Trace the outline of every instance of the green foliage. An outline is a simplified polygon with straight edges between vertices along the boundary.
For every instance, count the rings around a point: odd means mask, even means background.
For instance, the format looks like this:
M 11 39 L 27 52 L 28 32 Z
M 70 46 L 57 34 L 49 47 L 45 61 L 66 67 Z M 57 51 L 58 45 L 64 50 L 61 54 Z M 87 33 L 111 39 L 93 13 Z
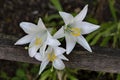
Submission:
M 119 29 L 120 25 L 120 22 L 116 23 L 117 22 L 105 22 L 107 23 L 102 23 L 100 29 L 99 29 L 92 33 L 87 36 L 86 38 L 91 45 L 93 45 L 97 44 L 97 42 L 100 46 L 104 46 L 119 47 L 120 45 L 118 44 L 120 41 L 120 35 L 119 37 L 120 33 Z M 100 42 L 98 43 L 98 41 L 102 41 Z M 111 45 L 110 43 L 111 41 Z
M 78 80 L 76 76 L 74 75 L 77 74 L 78 70 L 79 69 L 75 69 L 67 68 L 65 70 L 64 76 L 65 74 L 64 78 L 67 78 L 64 80 Z
M 27 80 L 28 79 L 24 70 L 22 69 L 18 69 L 16 72 L 16 77 L 13 77 L 12 80 Z
M 51 69 L 51 67 L 47 67 L 45 71 L 40 75 L 39 80 L 78 80 L 75 75 L 76 74 L 77 74 L 78 69 L 74 69 L 66 68 L 62 71 L 56 70 L 55 68 L 52 72 Z
M 50 67 L 48 68 L 46 68 L 48 69 L 44 71 L 41 75 L 39 79 L 40 80 L 48 80 L 46 79 L 51 80 L 57 80 L 56 73 L 56 71 L 54 69 L 51 73 Z
M 118 74 L 116 80 L 120 80 L 120 74 Z
M 109 6 L 112 16 L 115 22 L 116 20 L 117 22 L 116 10 L 114 6 L 115 4 L 115 0 L 108 0 L 109 4 Z
M 95 19 L 90 16 L 92 15 L 88 15 L 85 19 L 89 22 L 94 24 L 98 24 L 99 22 Z
M 0 77 L 5 80 L 9 80 L 9 78 L 7 74 L 8 73 L 6 73 L 2 71 L 0 73 Z
M 58 11 L 62 11 L 63 10 L 59 0 L 50 0 L 53 5 Z
M 53 14 L 48 16 L 48 15 L 47 13 L 43 19 L 46 23 L 45 25 L 48 27 L 51 27 L 56 28 L 56 26 L 63 24 L 63 21 L 60 21 L 61 18 L 59 14 L 54 14 L 53 16 Z
M 105 22 L 100 25 L 101 26 L 100 29 L 97 30 L 90 34 L 86 37 L 87 41 L 92 45 L 100 44 L 98 45 L 103 46 L 110 46 L 114 48 L 116 47 L 120 47 L 120 43 L 119 45 L 120 41 L 120 35 L 119 37 L 120 33 L 120 21 L 117 21 L 116 10 L 114 6 L 115 4 L 115 0 L 108 0 L 109 4 L 109 7 L 114 21 Z M 97 20 L 93 20 L 89 18 L 87 18 L 88 21 L 93 23 L 97 23 Z

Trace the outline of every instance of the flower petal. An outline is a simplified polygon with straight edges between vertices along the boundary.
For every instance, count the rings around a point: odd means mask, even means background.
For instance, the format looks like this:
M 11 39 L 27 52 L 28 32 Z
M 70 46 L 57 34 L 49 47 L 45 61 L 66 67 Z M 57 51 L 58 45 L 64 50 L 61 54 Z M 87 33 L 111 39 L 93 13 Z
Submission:
M 56 59 L 53 61 L 53 65 L 56 69 L 61 70 L 62 70 L 66 67 L 65 66 L 62 60 L 58 59 Z
M 43 60 L 45 61 L 42 61 L 40 68 L 39 74 L 43 73 L 42 72 L 45 68 L 49 62 L 48 60 Z
M 101 26 L 90 23 L 86 22 L 81 22 L 81 25 L 80 26 L 82 30 L 81 34 L 87 34 L 92 32 L 96 30 Z
M 70 35 L 66 34 L 65 36 L 66 44 L 66 53 L 69 54 L 70 54 L 71 50 L 72 51 L 75 46 L 76 42 L 74 38 L 75 37 L 73 37 Z
M 41 18 L 39 18 L 38 22 L 38 26 L 40 30 L 46 30 L 46 28 Z
M 64 33 L 63 25 L 54 35 L 53 37 L 57 39 L 61 38 L 65 36 Z
M 61 59 L 68 61 L 70 60 L 68 59 L 63 55 L 62 55 L 57 56 Z
M 66 25 L 72 22 L 73 18 L 74 17 L 70 14 L 65 12 L 59 12 L 60 15 L 63 19 Z
M 28 34 L 30 34 L 35 33 L 38 29 L 37 25 L 36 25 L 32 23 L 26 22 L 22 22 L 21 21 L 20 26 L 24 31 L 25 32 Z
M 37 52 L 40 47 L 41 46 L 37 46 L 33 45 L 35 46 L 29 46 L 28 52 L 29 50 L 29 55 L 30 57 L 34 57 L 35 56 Z
M 43 59 L 43 57 L 41 53 L 36 53 L 34 57 L 35 57 L 35 59 L 39 60 L 37 61 L 42 61 Z
M 92 51 L 89 45 L 83 36 L 79 36 L 78 38 L 77 36 L 77 42 L 86 49 L 90 52 L 92 52 Z
M 46 43 L 47 44 L 51 46 L 57 46 L 61 44 L 57 39 L 54 39 L 48 32 L 48 35 Z
M 54 51 L 57 57 L 58 56 L 62 54 L 66 51 L 64 48 L 60 47 L 54 47 Z
M 88 9 L 88 5 L 86 5 L 82 10 L 74 19 L 76 21 L 82 21 L 85 17 L 87 13 Z
M 23 37 L 16 42 L 15 45 L 20 45 L 29 43 L 32 39 L 33 38 L 32 35 L 27 35 Z
M 45 51 L 45 50 L 47 46 L 46 44 L 43 44 L 40 49 L 40 54 L 44 55 Z

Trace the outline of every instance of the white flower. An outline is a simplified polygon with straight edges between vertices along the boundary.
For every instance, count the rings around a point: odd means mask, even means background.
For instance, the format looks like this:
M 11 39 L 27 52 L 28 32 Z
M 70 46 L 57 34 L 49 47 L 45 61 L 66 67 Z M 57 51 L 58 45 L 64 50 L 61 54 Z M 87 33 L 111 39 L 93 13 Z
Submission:
M 29 56 L 32 57 L 37 53 L 38 49 L 40 49 L 40 52 L 43 53 L 44 53 L 45 49 L 47 45 L 56 46 L 60 45 L 60 42 L 52 37 L 48 31 L 47 30 L 44 24 L 41 19 L 42 18 L 40 18 L 37 25 L 32 23 L 26 22 L 22 22 L 21 21 L 20 26 L 24 31 L 26 34 L 27 32 L 27 35 L 20 39 L 14 44 L 17 45 L 21 45 L 25 44 L 30 43 L 29 46 L 28 51 L 29 49 Z
M 63 54 L 65 51 L 65 49 L 60 47 L 55 46 L 57 47 L 54 46 L 54 47 L 49 46 L 46 51 L 45 54 L 38 53 L 34 56 L 37 60 L 42 61 L 41 64 L 39 74 L 41 74 L 41 73 L 45 68 L 49 62 L 52 62 L 53 67 L 54 67 L 59 70 L 61 70 L 65 68 L 65 66 L 62 60 L 67 60 L 68 62 L 68 60 Z
M 65 36 L 66 42 L 66 51 L 68 55 L 73 49 L 76 43 L 76 42 L 83 46 L 84 48 L 91 52 L 92 52 L 92 51 L 89 45 L 85 39 L 82 35 L 90 33 L 99 28 L 101 26 L 96 25 L 83 21 L 82 21 L 85 17 L 87 13 L 88 7 L 88 5 L 86 5 L 83 9 L 78 15 L 74 17 L 70 14 L 65 12 L 59 12 L 60 15 L 63 19 L 65 23 L 65 25 L 60 28 L 55 34 L 54 37 L 57 38 L 61 38 Z

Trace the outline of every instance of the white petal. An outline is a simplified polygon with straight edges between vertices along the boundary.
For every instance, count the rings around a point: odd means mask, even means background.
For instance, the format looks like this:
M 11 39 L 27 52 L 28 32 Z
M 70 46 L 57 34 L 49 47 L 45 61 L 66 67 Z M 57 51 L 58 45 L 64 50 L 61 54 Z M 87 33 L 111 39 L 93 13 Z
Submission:
M 41 46 L 29 46 L 29 50 L 28 48 L 29 52 L 29 56 L 31 57 L 34 57 L 35 56 L 37 52 L 40 47 Z
M 47 46 L 46 44 L 43 44 L 40 49 L 40 53 L 43 55 L 45 52 L 45 50 Z
M 38 28 L 35 24 L 27 22 L 22 22 L 21 21 L 20 26 L 24 31 L 25 32 L 28 34 L 30 34 L 35 33 L 38 29 Z
M 48 32 L 48 37 L 46 43 L 47 44 L 51 46 L 57 46 L 61 44 L 57 39 L 54 39 Z
M 87 13 L 88 9 L 88 5 L 86 5 L 82 10 L 74 19 L 76 21 L 82 21 L 85 17 Z
M 19 45 L 26 44 L 30 42 L 31 42 L 31 41 L 33 37 L 34 36 L 28 35 L 27 35 L 23 37 L 16 42 L 15 45 Z
M 82 31 L 81 34 L 87 34 L 92 32 L 96 30 L 100 27 L 99 25 L 95 25 L 91 23 L 85 22 L 81 22 L 81 25 L 80 26 L 82 30 L 80 31 Z
M 49 62 L 48 60 L 44 60 L 46 61 L 42 61 L 40 68 L 39 74 L 41 74 L 41 73 L 45 68 Z
M 79 36 L 78 38 L 77 36 L 77 42 L 86 49 L 90 52 L 92 52 L 92 51 L 89 45 L 83 36 Z
M 35 57 L 35 59 L 39 60 L 37 61 L 42 61 L 43 59 L 43 57 L 41 53 L 36 53 L 34 57 Z
M 54 47 L 54 51 L 57 57 L 58 56 L 62 54 L 66 51 L 64 48 L 60 47 Z
M 54 39 L 48 39 L 47 42 L 48 45 L 53 46 L 57 46 L 61 44 L 58 40 Z
M 71 14 L 64 12 L 59 12 L 60 15 L 63 19 L 66 25 L 72 22 L 73 20 L 73 16 Z
M 53 50 L 54 49 L 50 46 L 48 46 L 48 47 L 45 54 L 47 55 L 48 54 L 52 52 Z
M 68 59 L 63 55 L 62 55 L 57 56 L 61 59 L 68 61 L 70 60 Z
M 62 70 L 66 67 L 65 66 L 62 60 L 58 59 L 56 59 L 53 61 L 53 65 L 56 69 L 61 70 Z
M 54 38 L 58 39 L 64 37 L 65 35 L 64 36 L 64 31 L 63 26 L 54 34 Z
M 41 18 L 39 18 L 38 25 L 38 27 L 42 30 L 46 30 L 46 28 Z
M 75 46 L 76 42 L 74 38 L 75 37 L 73 37 L 70 35 L 66 34 L 65 36 L 66 42 L 66 53 L 69 54 L 70 54 L 70 53 L 73 49 Z

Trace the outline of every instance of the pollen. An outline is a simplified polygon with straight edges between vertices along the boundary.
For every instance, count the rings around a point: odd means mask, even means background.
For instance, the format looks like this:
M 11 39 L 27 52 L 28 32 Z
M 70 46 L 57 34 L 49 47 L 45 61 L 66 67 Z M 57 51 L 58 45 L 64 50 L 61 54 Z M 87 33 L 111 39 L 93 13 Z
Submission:
M 42 43 L 42 39 L 37 37 L 35 41 L 35 45 L 40 45 Z
M 79 32 L 81 32 L 80 29 L 80 28 L 75 27 L 70 29 L 71 30 L 71 34 L 76 37 L 79 36 L 80 36 L 81 33 Z
M 51 53 L 47 55 L 49 61 L 53 62 L 57 57 L 56 57 L 55 53 Z

